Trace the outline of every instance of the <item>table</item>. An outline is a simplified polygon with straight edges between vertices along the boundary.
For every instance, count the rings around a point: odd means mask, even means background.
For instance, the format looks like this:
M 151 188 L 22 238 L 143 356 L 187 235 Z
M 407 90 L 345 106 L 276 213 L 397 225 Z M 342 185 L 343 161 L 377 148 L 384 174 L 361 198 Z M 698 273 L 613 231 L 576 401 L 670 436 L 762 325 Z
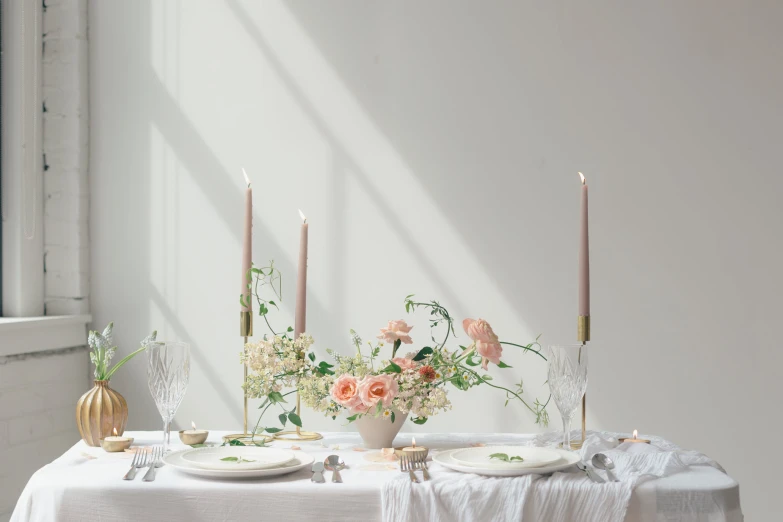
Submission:
M 323 441 L 295 443 L 320 461 L 333 452 L 339 454 L 351 468 L 342 471 L 344 484 L 315 484 L 310 482 L 311 472 L 304 470 L 281 477 L 250 481 L 207 480 L 183 475 L 167 467 L 159 468 L 155 482 L 143 483 L 139 475 L 134 482 L 120 480 L 130 465 L 130 454 L 108 454 L 99 448 L 89 448 L 81 440 L 63 455 L 34 474 L 21 495 L 11 519 L 15 522 L 28 521 L 138 520 L 159 521 L 180 520 L 197 521 L 284 520 L 338 522 L 373 522 L 381 520 L 381 488 L 383 483 L 400 475 L 396 469 L 379 470 L 380 465 L 365 460 L 370 451 L 355 451 L 362 446 L 358 433 L 324 433 Z M 649 522 L 653 520 L 682 520 L 675 511 L 684 499 L 694 512 L 687 521 L 742 521 L 737 482 L 712 467 L 695 467 L 688 472 L 643 483 L 633 491 L 626 521 L 631 522 Z M 530 442 L 533 436 L 516 434 L 417 434 L 417 443 L 431 448 L 455 448 L 478 442 L 489 444 Z M 135 437 L 135 445 L 161 444 L 161 432 L 126 432 L 127 436 Z M 225 432 L 211 432 L 209 441 L 218 443 Z M 403 433 L 396 438 L 397 443 L 408 442 L 412 435 Z M 272 446 L 289 448 L 292 442 L 275 441 Z M 642 513 L 658 513 L 651 518 Z

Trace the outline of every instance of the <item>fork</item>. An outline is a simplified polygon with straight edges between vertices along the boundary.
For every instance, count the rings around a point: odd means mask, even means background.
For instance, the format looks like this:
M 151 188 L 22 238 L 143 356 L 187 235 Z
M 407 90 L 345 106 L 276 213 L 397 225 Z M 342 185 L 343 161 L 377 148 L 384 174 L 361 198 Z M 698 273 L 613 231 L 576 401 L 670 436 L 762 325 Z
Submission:
M 416 483 L 420 483 L 419 482 L 415 475 L 413 470 L 412 463 L 409 456 L 403 453 L 400 458 L 400 468 L 402 472 L 408 472 L 412 483 Z
M 150 463 L 148 465 L 149 469 L 142 479 L 144 481 L 150 481 L 150 482 L 155 480 L 155 470 L 162 466 L 162 446 L 154 446 L 153 449 Z
M 421 470 L 423 474 L 424 481 L 430 481 L 430 476 L 427 467 L 426 459 L 420 452 L 413 455 L 413 468 L 416 470 Z
M 139 468 L 145 467 L 147 460 L 148 451 L 143 451 L 137 450 L 134 456 L 130 469 L 123 478 L 123 480 L 132 480 L 134 479 Z

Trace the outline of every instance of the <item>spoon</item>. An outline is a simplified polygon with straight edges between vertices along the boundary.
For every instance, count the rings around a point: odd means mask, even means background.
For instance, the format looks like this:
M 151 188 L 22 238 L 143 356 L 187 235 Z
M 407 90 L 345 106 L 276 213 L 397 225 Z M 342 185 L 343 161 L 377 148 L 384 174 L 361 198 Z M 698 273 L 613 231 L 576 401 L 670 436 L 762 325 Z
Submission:
M 611 458 L 606 455 L 602 453 L 596 453 L 593 457 L 591 462 L 595 468 L 604 470 L 607 472 L 607 476 L 611 481 L 616 482 L 620 481 L 613 475 L 612 471 L 615 467 L 614 463 Z
M 341 476 L 339 472 L 346 467 L 344 461 L 337 455 L 330 455 L 325 459 L 324 464 L 325 468 L 333 472 L 331 481 L 334 483 L 342 483 Z
M 324 483 L 325 481 L 323 474 L 324 470 L 324 464 L 320 462 L 315 462 L 312 467 L 313 477 L 312 475 L 311 481 L 318 483 Z

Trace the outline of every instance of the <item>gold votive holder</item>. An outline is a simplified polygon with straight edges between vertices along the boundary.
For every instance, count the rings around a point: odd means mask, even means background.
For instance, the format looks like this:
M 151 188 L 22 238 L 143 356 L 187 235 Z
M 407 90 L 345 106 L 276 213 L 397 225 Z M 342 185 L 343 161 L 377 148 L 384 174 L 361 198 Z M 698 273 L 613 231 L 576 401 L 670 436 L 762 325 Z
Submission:
M 129 448 L 133 444 L 134 439 L 129 437 L 118 437 L 107 437 L 103 439 L 100 439 L 100 443 L 103 450 L 107 452 L 122 452 Z
M 192 445 L 203 444 L 207 439 L 210 431 L 204 430 L 182 430 L 178 432 L 180 440 L 184 444 L 188 445 Z
M 619 438 L 618 441 L 620 443 L 628 442 L 631 443 L 641 443 L 650 444 L 651 440 L 647 439 L 635 438 L 629 437 L 627 438 Z
M 421 446 L 416 446 L 414 450 L 405 450 L 411 446 L 402 446 L 400 447 L 394 447 L 394 451 L 395 455 L 399 458 L 403 456 L 404 454 L 413 455 L 414 453 L 419 454 L 423 454 L 423 459 L 426 459 L 428 455 L 429 449 L 425 447 Z

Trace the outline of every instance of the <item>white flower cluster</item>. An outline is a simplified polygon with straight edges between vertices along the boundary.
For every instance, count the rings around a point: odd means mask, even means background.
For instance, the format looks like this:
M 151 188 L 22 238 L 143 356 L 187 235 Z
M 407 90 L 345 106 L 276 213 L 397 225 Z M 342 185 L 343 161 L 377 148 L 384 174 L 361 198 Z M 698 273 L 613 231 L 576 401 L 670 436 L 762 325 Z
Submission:
M 436 386 L 422 379 L 418 369 L 411 369 L 403 372 L 398 376 L 399 392 L 392 404 L 403 413 L 411 413 L 419 417 L 429 417 L 441 411 L 449 410 L 452 406 L 448 398 L 447 393 L 443 386 Z
M 305 354 L 313 343 L 313 338 L 307 334 L 302 334 L 295 340 L 279 335 L 265 339 L 255 343 L 247 343 L 241 360 L 247 364 L 249 372 L 246 388 L 249 397 L 254 398 L 266 397 L 270 392 L 283 390 L 283 388 L 295 386 L 298 378 L 306 374 L 310 363 Z

